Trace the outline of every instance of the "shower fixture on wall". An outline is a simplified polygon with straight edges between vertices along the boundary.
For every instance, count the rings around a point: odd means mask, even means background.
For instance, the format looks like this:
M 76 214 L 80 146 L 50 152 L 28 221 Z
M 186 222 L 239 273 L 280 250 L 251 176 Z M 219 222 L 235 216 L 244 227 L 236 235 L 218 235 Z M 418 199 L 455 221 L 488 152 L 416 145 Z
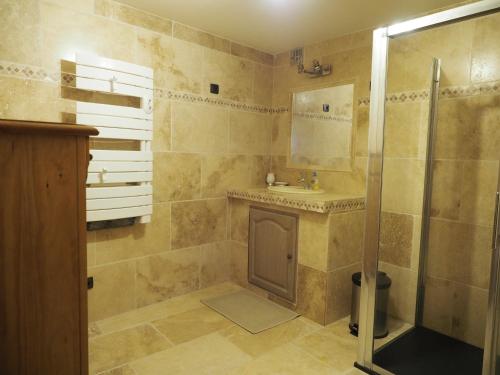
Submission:
M 318 60 L 314 59 L 312 63 L 312 65 L 311 69 L 305 69 L 303 64 L 302 63 L 298 64 L 298 73 L 305 73 L 311 75 L 311 78 L 314 78 L 329 75 L 332 73 L 332 69 L 331 64 L 321 65 Z

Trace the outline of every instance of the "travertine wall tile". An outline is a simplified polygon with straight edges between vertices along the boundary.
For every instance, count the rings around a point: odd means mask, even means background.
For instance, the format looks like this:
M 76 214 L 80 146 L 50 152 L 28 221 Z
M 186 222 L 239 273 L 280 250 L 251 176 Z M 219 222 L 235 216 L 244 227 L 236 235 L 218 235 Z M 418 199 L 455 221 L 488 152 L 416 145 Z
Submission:
M 174 102 L 172 105 L 172 150 L 178 152 L 199 152 L 222 153 L 227 150 L 228 138 L 228 114 L 227 110 L 212 106 L 204 105 L 180 103 Z
M 0 55 L 2 60 L 17 62 L 27 64 L 37 65 L 41 63 L 40 59 L 41 45 L 39 3 L 37 0 L 4 0 L 0 5 L 0 32 L 3 37 L 0 46 Z
M 253 103 L 269 106 L 273 105 L 272 104 L 273 78 L 273 69 L 271 66 L 256 64 L 254 66 L 253 95 Z
M 249 216 L 249 211 L 250 203 L 247 201 L 239 199 L 229 199 L 230 209 L 230 239 L 239 242 L 247 244 L 248 240 Z
M 352 284 L 352 274 L 361 271 L 361 263 L 356 263 L 327 273 L 326 311 L 325 322 L 327 324 L 334 322 L 349 315 L 351 310 Z
M 203 58 L 203 94 L 209 94 L 210 83 L 215 83 L 219 84 L 219 94 L 221 97 L 237 101 L 245 102 L 252 101 L 253 95 L 254 63 L 248 60 L 243 59 L 214 50 L 205 48 Z
M 112 1 L 104 0 L 95 0 L 95 14 L 107 17 L 126 23 L 168 35 L 172 35 L 172 21 L 157 16 L 123 4 Z
M 89 291 L 88 295 L 89 317 L 89 321 L 95 321 L 136 308 L 135 299 L 135 261 L 127 261 L 95 267 L 88 268 L 88 276 L 94 277 L 94 284 L 98 287 Z
M 170 101 L 162 98 L 155 98 L 154 105 L 154 110 L 153 117 L 154 115 L 152 150 L 155 152 L 163 152 L 171 150 L 171 106 Z
M 177 202 L 172 203 L 172 248 L 177 249 L 226 240 L 226 198 L 222 199 L 217 199 Z
M 194 247 L 185 249 L 172 251 L 140 259 L 137 260 L 137 307 L 144 306 L 199 289 L 200 247 Z
M 217 50 L 223 52 L 230 53 L 230 42 L 227 40 L 202 31 L 185 25 L 180 23 L 174 22 L 173 29 L 173 34 L 174 38 L 181 39 L 190 42 L 195 43 L 208 48 Z
M 329 226 L 328 265 L 328 272 L 360 262 L 362 258 L 363 246 L 364 229 L 366 213 L 363 209 L 358 211 L 354 211 L 330 215 Z
M 201 183 L 201 157 L 197 154 L 154 152 L 153 174 L 160 177 L 153 179 L 153 193 L 155 202 L 163 202 L 185 200 L 199 199 L 201 195 L 200 193 Z
M 435 217 L 454 220 L 458 220 L 461 203 L 461 195 L 463 176 L 463 162 L 452 160 L 434 160 L 432 173 L 433 179 L 431 210 L 431 215 Z
M 298 229 L 298 263 L 316 270 L 325 271 L 327 270 L 329 231 L 329 220 L 328 215 L 324 214 L 308 212 L 301 212 Z
M 498 27 L 498 23 L 500 18 L 498 13 L 492 15 L 479 18 L 475 22 L 474 38 L 472 44 L 471 81 L 476 82 L 491 81 L 500 79 L 500 74 L 499 70 L 500 62 L 500 48 L 497 42 L 500 37 L 500 31 Z
M 500 96 L 486 95 L 470 97 L 440 100 L 438 107 L 438 123 L 436 141 L 435 157 L 439 159 L 465 159 L 498 160 L 500 156 L 500 150 L 497 146 L 497 140 L 500 135 L 500 131 L 496 125 L 500 114 Z
M 387 104 L 386 111 L 384 141 L 384 157 L 411 157 L 415 158 L 418 157 L 421 108 L 419 102 L 414 103 L 407 103 Z
M 202 197 L 212 198 L 215 197 L 225 197 L 227 190 L 234 188 L 250 186 L 250 176 L 249 172 L 253 167 L 251 158 L 245 155 L 205 155 L 202 160 L 203 171 L 202 190 Z
M 431 277 L 446 279 L 486 289 L 489 284 L 489 271 L 491 256 L 491 236 L 492 232 L 491 228 L 432 218 L 430 226 L 427 270 L 427 274 Z
M 297 276 L 298 280 L 297 291 L 297 311 L 311 319 L 321 324 L 325 324 L 326 312 L 326 297 L 327 273 L 299 264 Z
M 233 153 L 239 153 L 259 155 L 267 155 L 270 153 L 271 139 L 271 117 L 266 114 L 261 114 L 248 112 L 230 111 L 230 117 L 229 140 L 229 151 Z
M 392 281 L 389 293 L 388 314 L 406 322 L 413 322 L 415 318 L 416 299 L 417 291 L 417 280 L 418 276 L 417 272 L 413 271 L 408 268 L 404 268 L 384 262 L 379 262 L 379 270 L 388 274 Z
M 387 211 L 417 215 L 421 214 L 424 180 L 424 161 L 413 159 L 392 159 L 389 158 L 384 160 L 384 166 L 383 175 L 384 185 L 382 193 L 382 210 Z
M 413 241 L 414 217 L 410 215 L 386 212 L 382 212 L 381 216 L 380 231 L 379 260 L 385 262 L 402 267 L 410 268 L 411 264 L 411 258 L 413 246 Z
M 200 284 L 200 288 L 204 288 L 223 282 L 230 280 L 231 274 L 231 249 L 229 241 L 222 241 L 200 246 L 201 255 Z
M 129 227 L 106 229 L 96 231 L 96 264 L 102 264 L 119 261 L 125 259 L 149 255 L 170 250 L 170 204 L 165 203 L 163 204 L 155 204 L 153 208 L 153 214 L 151 223 L 146 225 L 136 224 Z
M 276 155 L 286 155 L 288 154 L 290 138 L 290 128 L 291 114 L 287 112 L 287 113 L 274 114 L 272 117 L 272 126 L 271 149 L 271 154 Z
M 257 50 L 253 48 L 249 47 L 233 42 L 231 44 L 231 54 L 235 56 L 242 57 L 253 61 L 259 63 L 263 64 L 272 65 L 274 59 L 273 55 Z
M 456 338 L 478 347 L 483 348 L 484 344 L 485 325 L 484 318 L 486 316 L 488 297 L 488 290 L 429 276 L 426 281 L 425 305 L 423 321 L 425 326 L 442 333 Z
M 231 256 L 231 280 L 244 287 L 248 286 L 248 247 L 247 243 L 243 243 L 234 241 L 229 241 L 229 244 Z

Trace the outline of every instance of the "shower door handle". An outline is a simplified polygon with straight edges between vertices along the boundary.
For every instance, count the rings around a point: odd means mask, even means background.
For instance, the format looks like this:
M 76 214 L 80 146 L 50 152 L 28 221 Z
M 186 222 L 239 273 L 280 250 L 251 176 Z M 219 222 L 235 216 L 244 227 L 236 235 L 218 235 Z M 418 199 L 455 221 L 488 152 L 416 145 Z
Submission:
M 495 209 L 493 227 L 492 248 L 493 250 L 497 249 L 499 240 L 500 212 L 500 192 L 496 192 L 496 198 Z

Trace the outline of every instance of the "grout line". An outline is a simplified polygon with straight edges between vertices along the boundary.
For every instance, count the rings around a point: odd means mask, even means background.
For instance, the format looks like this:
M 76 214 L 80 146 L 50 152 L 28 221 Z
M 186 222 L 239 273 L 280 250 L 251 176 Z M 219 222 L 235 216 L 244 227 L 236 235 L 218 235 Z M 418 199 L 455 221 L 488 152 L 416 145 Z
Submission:
M 97 264 L 91 267 L 87 267 L 92 269 L 110 265 L 113 265 L 133 261 L 145 259 L 154 256 L 171 254 L 175 252 L 179 252 L 197 248 L 204 245 L 208 245 L 220 242 L 225 241 L 223 238 L 222 240 L 214 241 L 201 244 L 176 249 L 162 250 L 162 251 L 136 257 L 132 257 L 125 259 L 103 263 Z
M 168 343 L 172 345 L 172 347 L 176 346 L 178 345 L 173 342 L 163 333 L 151 322 L 150 322 L 146 324 L 148 325 L 156 331 L 160 336 L 164 338 L 167 342 Z

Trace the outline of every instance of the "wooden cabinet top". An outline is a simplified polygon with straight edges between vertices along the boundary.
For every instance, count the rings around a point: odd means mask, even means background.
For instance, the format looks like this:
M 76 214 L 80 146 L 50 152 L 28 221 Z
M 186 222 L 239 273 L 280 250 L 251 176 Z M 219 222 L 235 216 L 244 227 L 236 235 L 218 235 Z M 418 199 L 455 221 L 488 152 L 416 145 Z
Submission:
M 89 126 L 64 123 L 44 122 L 34 121 L 14 120 L 0 119 L 0 132 L 40 134 L 46 134 L 74 136 L 94 136 L 99 134 L 97 129 Z

